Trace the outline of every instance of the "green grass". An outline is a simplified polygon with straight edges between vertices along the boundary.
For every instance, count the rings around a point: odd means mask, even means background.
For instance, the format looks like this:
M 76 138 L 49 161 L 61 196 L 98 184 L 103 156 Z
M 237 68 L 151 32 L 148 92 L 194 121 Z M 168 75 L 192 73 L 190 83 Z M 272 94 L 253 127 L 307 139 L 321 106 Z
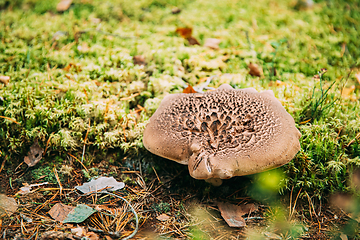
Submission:
M 63 13 L 56 13 L 56 1 L 19 0 L 15 1 L 0 0 L 0 75 L 11 76 L 10 83 L 6 86 L 0 84 L 0 115 L 14 120 L 0 119 L 0 143 L 1 157 L 9 159 L 8 165 L 21 162 L 35 139 L 44 147 L 49 143 L 44 161 L 52 162 L 55 156 L 65 157 L 67 152 L 81 157 L 84 140 L 87 135 L 85 160 L 89 166 L 93 160 L 97 161 L 114 149 L 119 152 L 116 158 L 121 159 L 128 154 L 143 151 L 142 136 L 145 125 L 165 94 L 181 92 L 185 82 L 196 86 L 202 78 L 218 74 L 210 86 L 217 87 L 223 83 L 229 83 L 236 88 L 253 87 L 259 90 L 271 89 L 294 118 L 302 134 L 301 143 L 302 149 L 292 162 L 281 168 L 286 174 L 281 192 L 300 189 L 320 199 L 336 191 L 351 191 L 348 175 L 360 164 L 360 141 L 356 140 L 349 144 L 360 131 L 360 87 L 354 76 L 360 63 L 360 7 L 358 1 L 316 1 L 313 9 L 297 11 L 292 2 L 264 0 L 248 2 L 244 1 L 195 1 L 175 0 L 131 1 L 127 0 L 87 1 L 75 0 L 71 8 Z M 193 27 L 193 36 L 203 45 L 206 38 L 221 38 L 220 50 L 214 51 L 201 46 L 192 46 L 175 33 L 176 27 Z M 264 69 L 264 78 L 253 77 L 248 74 L 247 65 L 250 61 L 256 63 Z M 135 66 L 132 59 L 134 55 L 142 55 L 146 58 L 147 66 Z M 341 96 L 341 89 L 352 86 L 356 89 L 347 97 Z M 327 68 L 327 73 L 321 76 L 321 81 L 312 78 L 323 68 Z M 179 15 L 171 15 L 171 10 L 175 5 L 183 10 Z M 147 109 L 137 113 L 138 105 Z M 64 70 L 69 64 L 73 65 L 68 71 Z M 278 86 L 276 80 L 285 83 Z M 276 67 L 276 77 L 272 69 Z

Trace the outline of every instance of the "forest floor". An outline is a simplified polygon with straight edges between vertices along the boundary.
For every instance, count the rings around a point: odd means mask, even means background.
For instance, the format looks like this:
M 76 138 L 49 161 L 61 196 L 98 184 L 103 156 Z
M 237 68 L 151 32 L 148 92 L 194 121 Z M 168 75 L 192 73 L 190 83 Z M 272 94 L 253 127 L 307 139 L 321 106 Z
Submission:
M 211 239 L 359 239 L 360 187 L 360 5 L 358 1 L 275 1 L 271 0 L 247 1 L 165 0 L 115 1 L 76 0 L 70 1 L 0 0 L 0 237 L 4 239 L 135 239 L 166 239 L 170 238 Z M 183 92 L 189 85 L 196 89 L 206 83 L 208 87 L 217 88 L 226 82 L 236 89 L 252 87 L 259 91 L 272 90 L 287 111 L 292 115 L 301 134 L 301 149 L 291 162 L 277 169 L 262 173 L 225 180 L 219 188 L 191 177 L 187 166 L 153 155 L 144 148 L 142 141 L 143 132 L 149 120 L 166 94 Z M 78 187 L 99 177 L 115 177 L 114 185 L 122 186 L 115 192 L 81 192 Z M 229 227 L 222 216 L 226 213 L 237 215 L 243 227 Z

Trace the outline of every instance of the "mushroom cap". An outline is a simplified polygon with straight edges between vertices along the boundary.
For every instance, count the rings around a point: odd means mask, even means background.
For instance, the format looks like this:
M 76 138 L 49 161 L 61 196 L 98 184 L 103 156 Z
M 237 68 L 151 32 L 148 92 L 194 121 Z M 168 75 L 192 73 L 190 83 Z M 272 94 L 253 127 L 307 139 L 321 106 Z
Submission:
M 143 139 L 144 146 L 152 153 L 178 162 L 182 164 L 188 164 L 190 175 L 197 179 L 205 179 L 216 178 L 225 179 L 237 176 L 253 174 L 281 166 L 289 162 L 300 149 L 299 139 L 301 135 L 295 125 L 294 119 L 283 107 L 271 91 L 258 92 L 252 88 L 235 90 L 229 84 L 224 84 L 216 90 L 204 93 L 182 94 L 170 94 L 163 99 L 159 107 L 151 118 L 144 132 Z

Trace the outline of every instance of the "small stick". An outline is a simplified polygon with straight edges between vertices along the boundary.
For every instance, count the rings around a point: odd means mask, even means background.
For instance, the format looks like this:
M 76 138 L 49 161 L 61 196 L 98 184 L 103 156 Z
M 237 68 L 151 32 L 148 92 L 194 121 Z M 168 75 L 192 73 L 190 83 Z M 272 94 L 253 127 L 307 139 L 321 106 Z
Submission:
M 0 170 L 0 174 L 1 173 L 4 167 L 7 157 L 7 155 L 6 155 L 3 162 L 2 163 Z
M 140 93 L 137 93 L 132 95 L 128 97 L 126 97 L 120 98 L 121 101 L 125 100 L 129 100 L 135 97 L 140 95 Z
M 20 125 L 20 123 L 13 119 L 8 117 L 2 116 L 0 116 L 0 118 L 3 118 L 11 121 L 19 125 Z
M 44 157 L 46 153 L 48 148 L 49 143 L 54 133 L 53 131 L 50 135 L 49 139 L 47 141 L 46 145 L 43 155 Z
M 80 163 L 86 171 L 86 172 L 90 172 L 88 170 L 82 162 L 73 155 L 69 153 L 68 154 Z
M 56 192 L 56 194 L 51 197 L 51 198 L 41 205 L 34 210 L 34 213 L 36 213 L 51 202 L 54 198 L 55 200 L 55 198 L 58 194 L 60 192 Z
M 154 167 L 152 165 L 152 169 L 153 169 L 158 180 L 161 185 L 161 181 Z M 1 171 L 0 170 L 0 172 L 1 172 Z
M 63 187 L 62 187 L 57 171 L 55 166 L 54 164 L 53 172 L 54 170 L 54 174 L 59 185 L 60 191 L 60 195 L 61 197 Z

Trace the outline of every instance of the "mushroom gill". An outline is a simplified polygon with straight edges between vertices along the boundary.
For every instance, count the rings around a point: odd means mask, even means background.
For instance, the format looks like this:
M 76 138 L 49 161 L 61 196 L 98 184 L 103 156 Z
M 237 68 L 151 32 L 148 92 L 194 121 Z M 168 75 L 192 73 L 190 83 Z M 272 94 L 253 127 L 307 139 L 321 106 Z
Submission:
M 275 97 L 271 91 L 257 92 L 254 88 L 235 90 L 229 84 L 224 84 L 214 91 L 204 93 L 182 94 L 171 94 L 164 98 L 157 110 L 151 118 L 144 132 L 143 141 L 145 147 L 154 154 L 188 165 L 190 175 L 197 179 L 223 179 L 256 173 L 278 167 L 287 163 L 293 158 L 300 149 L 299 139 L 301 135 L 295 125 L 294 120 Z

